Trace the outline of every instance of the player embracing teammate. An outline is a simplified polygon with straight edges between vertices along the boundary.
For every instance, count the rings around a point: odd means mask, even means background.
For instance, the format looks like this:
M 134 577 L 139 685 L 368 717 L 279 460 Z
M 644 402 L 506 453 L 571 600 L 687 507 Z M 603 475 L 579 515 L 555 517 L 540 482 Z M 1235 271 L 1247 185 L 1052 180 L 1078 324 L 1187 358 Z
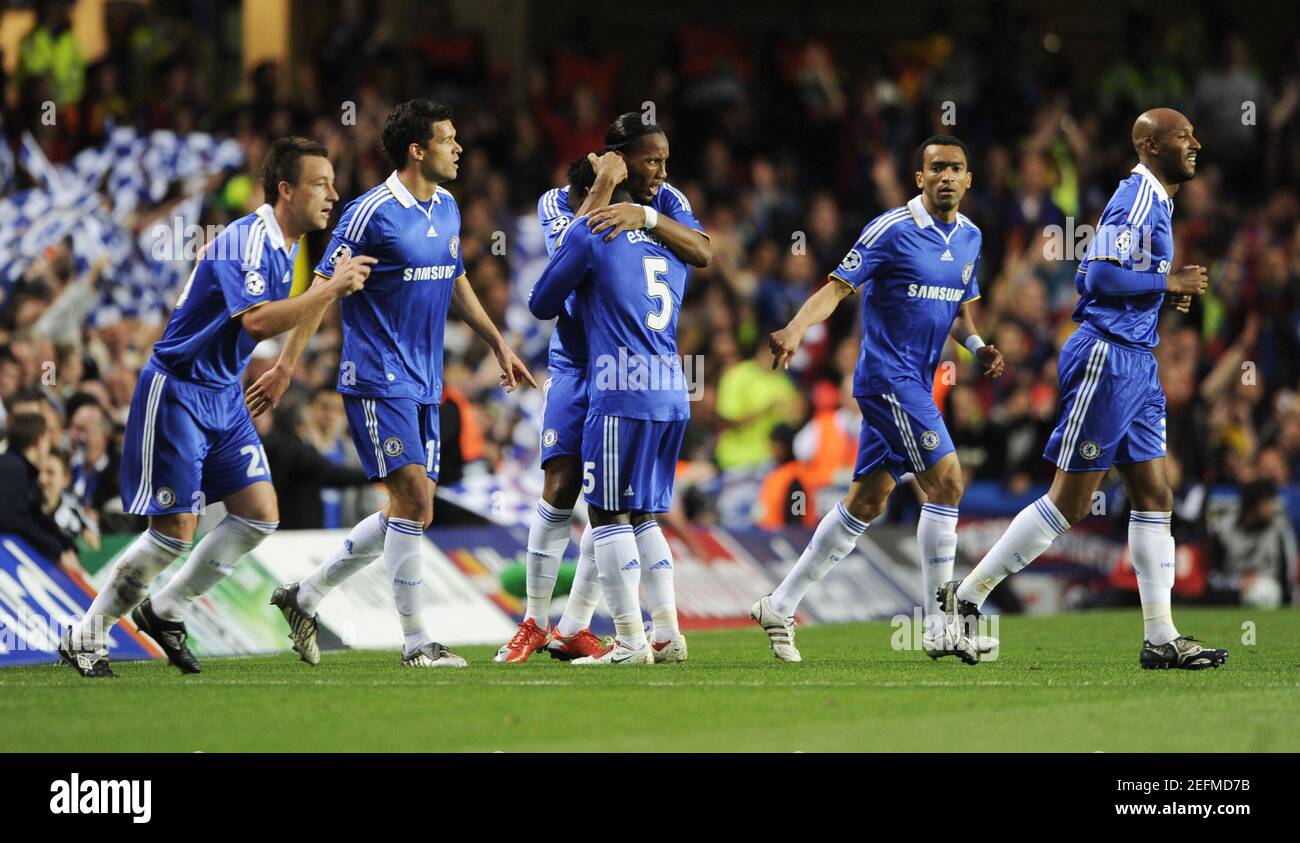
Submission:
M 599 598 L 594 528 L 590 523 L 581 538 L 579 563 L 564 613 L 555 628 L 549 628 L 549 605 L 562 556 L 570 540 L 572 510 L 580 490 L 590 491 L 588 476 L 583 470 L 589 388 L 588 374 L 590 338 L 607 330 L 605 321 L 589 322 L 580 304 L 581 289 L 567 295 L 562 307 L 546 316 L 557 320 L 548 351 L 549 380 L 545 383 L 540 460 L 545 475 L 544 486 L 529 529 L 526 580 L 527 599 L 525 616 L 512 640 L 498 650 L 497 661 L 520 664 L 544 646 L 553 658 L 564 660 L 601 655 L 606 650 L 588 628 Z M 646 232 L 680 263 L 705 267 L 711 258 L 711 245 L 684 195 L 667 182 L 668 140 L 661 128 L 638 113 L 624 113 L 607 128 L 604 151 L 570 165 L 570 185 L 548 191 L 539 201 L 538 212 L 548 252 L 554 257 L 575 216 L 606 241 L 621 240 L 624 234 Z M 685 661 L 688 649 L 676 623 L 672 553 L 656 519 L 644 512 L 629 521 L 644 571 L 642 577 L 654 626 L 653 658 L 660 662 Z M 641 274 L 640 302 L 654 290 L 653 301 L 662 307 L 668 289 L 647 275 L 636 255 L 626 255 L 632 269 Z M 671 336 L 675 355 L 675 330 L 662 326 L 658 336 Z
M 689 415 L 686 385 L 676 342 L 677 321 L 689 274 L 687 265 L 653 232 L 639 227 L 607 237 L 580 217 L 563 230 L 552 257 L 529 295 L 530 310 L 540 319 L 556 318 L 574 293 L 576 314 L 587 327 L 587 408 L 580 437 L 585 493 L 592 530 L 592 545 L 599 584 L 614 621 L 616 636 L 610 648 L 576 659 L 575 664 L 652 664 L 658 661 L 683 661 L 686 656 L 684 640 L 674 628 L 658 648 L 645 639 L 638 592 L 644 572 L 660 564 L 656 556 L 644 556 L 638 531 L 655 522 L 653 514 L 669 510 L 676 465 Z M 660 604 L 672 596 L 670 579 L 666 580 L 667 594 L 656 598 L 646 582 L 657 634 L 664 619 Z M 675 650 L 673 658 L 655 658 Z

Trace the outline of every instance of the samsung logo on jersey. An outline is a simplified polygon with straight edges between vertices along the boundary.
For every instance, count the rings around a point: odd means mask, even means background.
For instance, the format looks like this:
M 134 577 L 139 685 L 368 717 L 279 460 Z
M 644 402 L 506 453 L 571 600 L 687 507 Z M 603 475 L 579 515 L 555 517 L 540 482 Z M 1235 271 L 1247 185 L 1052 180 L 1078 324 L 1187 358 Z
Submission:
M 960 288 L 954 288 L 912 283 L 908 287 L 907 293 L 908 297 L 921 298 L 945 301 L 960 301 L 965 291 Z
M 408 267 L 404 270 L 402 281 L 452 280 L 455 270 L 455 265 L 440 265 L 438 266 Z

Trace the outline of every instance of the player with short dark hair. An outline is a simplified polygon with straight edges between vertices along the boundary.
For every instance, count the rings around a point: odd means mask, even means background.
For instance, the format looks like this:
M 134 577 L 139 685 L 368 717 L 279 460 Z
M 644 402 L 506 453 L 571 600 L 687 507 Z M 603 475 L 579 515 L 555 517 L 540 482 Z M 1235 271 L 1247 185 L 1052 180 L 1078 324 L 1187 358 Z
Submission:
M 854 393 L 863 415 L 857 464 L 848 494 L 820 523 L 809 545 L 776 590 L 753 605 L 752 617 L 767 632 L 775 657 L 784 661 L 802 660 L 794 641 L 794 614 L 802 598 L 839 560 L 850 553 L 870 522 L 882 513 L 888 497 L 904 475 L 910 473 L 926 495 L 916 534 L 921 552 L 925 625 L 922 647 L 933 658 L 953 654 L 969 660 L 977 654 L 957 651 L 957 638 L 946 633 L 935 591 L 951 575 L 957 541 L 956 529 L 963 482 L 957 454 L 933 397 L 934 377 L 941 352 L 949 335 L 973 353 L 988 377 L 1000 377 L 1004 364 L 1000 353 L 979 338 L 969 304 L 980 297 L 976 272 L 983 235 L 957 208 L 972 180 L 964 144 L 950 135 L 936 135 L 921 144 L 915 181 L 922 194 L 871 221 L 825 285 L 808 299 L 788 325 L 770 336 L 774 365 L 788 366 L 808 328 L 830 316 L 840 301 L 855 291 L 862 290 L 862 345 L 854 377 Z
M 229 575 L 238 561 L 277 528 L 278 507 L 261 441 L 242 399 L 240 379 L 258 342 L 302 325 L 316 326 L 329 302 L 362 288 L 374 259 L 359 257 L 346 261 L 337 277 L 291 299 L 292 272 L 300 235 L 324 228 L 338 196 L 333 187 L 334 173 L 323 146 L 303 138 L 280 138 L 272 144 L 263 165 L 263 183 L 271 188 L 262 207 L 229 225 L 202 253 L 137 384 L 128 416 L 120 484 L 123 503 L 129 513 L 149 517 L 149 529 L 124 551 L 84 618 L 66 631 L 58 648 L 63 659 L 85 677 L 112 677 L 107 654 L 109 628 L 129 610 L 135 623 L 162 647 L 170 662 L 184 673 L 198 673 L 201 665 L 188 648 L 184 616 L 193 600 Z M 150 600 L 145 600 L 151 580 L 189 550 L 201 510 L 211 501 L 224 501 L 228 515 L 198 543 L 185 566 Z
M 574 660 L 574 664 L 620 664 L 655 663 L 656 648 L 644 638 L 638 593 L 643 568 L 671 567 L 671 557 L 644 556 L 638 533 L 656 523 L 652 515 L 669 509 L 675 468 L 689 414 L 684 377 L 677 353 L 676 325 L 689 274 L 688 266 L 652 231 L 630 230 L 608 239 L 578 218 L 560 234 L 554 253 L 530 294 L 529 309 L 540 319 L 556 318 L 572 301 L 581 323 L 587 325 L 586 413 L 579 437 L 585 492 L 592 529 L 592 548 L 599 582 L 618 633 L 612 646 Z M 676 662 L 686 659 L 685 642 L 673 626 L 672 635 L 658 651 L 677 648 Z M 657 626 L 667 619 L 652 607 Z
M 383 129 L 383 146 L 395 169 L 387 179 L 347 205 L 316 273 L 324 281 L 353 253 L 373 255 L 378 260 L 363 292 L 342 301 L 343 349 L 338 382 L 356 449 L 371 480 L 383 482 L 389 494 L 389 505 L 356 525 L 338 551 L 301 582 L 277 587 L 272 599 L 288 620 L 295 649 L 309 665 L 319 662 L 315 613 L 320 602 L 332 588 L 383 554 L 388 568 L 404 640 L 403 667 L 463 667 L 466 662 L 430 637 L 421 618 L 421 552 L 424 530 L 433 518 L 433 495 L 440 468 L 439 404 L 443 393 L 443 350 L 446 319 L 451 307 L 491 348 L 501 368 L 501 384 L 510 392 L 522 381 L 537 387 L 529 371 L 501 336 L 474 293 L 463 264 L 459 238 L 461 215 L 453 195 L 440 185 L 456 178 L 461 148 L 448 106 L 417 98 L 394 107 Z M 275 367 L 249 389 L 249 402 L 260 413 L 283 394 L 311 331 L 306 329 L 291 335 Z
M 540 459 L 545 476 L 543 490 L 530 525 L 527 564 L 527 599 L 525 615 L 514 637 L 497 652 L 498 661 L 520 663 L 543 645 L 554 658 L 565 660 L 603 652 L 603 647 L 588 627 L 599 598 L 590 525 L 582 536 L 578 566 L 563 615 L 554 629 L 549 629 L 549 605 L 560 563 L 570 538 L 570 517 L 582 484 L 581 448 L 582 428 L 587 409 L 587 336 L 572 296 L 559 314 L 548 352 L 549 378 L 545 384 Z M 674 254 L 690 265 L 705 266 L 711 258 L 711 245 L 684 194 L 667 182 L 668 140 L 660 126 L 631 111 L 616 118 L 606 130 L 605 149 L 570 164 L 568 186 L 550 190 L 539 199 L 538 213 L 549 254 L 575 216 L 583 216 L 589 228 L 610 240 L 628 231 L 653 230 Z M 637 525 L 637 541 L 642 556 L 655 560 L 643 580 L 655 630 L 655 656 L 660 661 L 683 661 L 687 655 L 686 643 L 677 626 L 671 550 L 657 521 L 650 518 Z M 617 188 L 622 201 L 611 203 Z
M 946 583 L 939 594 L 947 613 L 969 630 L 978 620 L 980 608 L 994 587 L 1044 553 L 1059 535 L 1089 514 L 1094 493 L 1112 464 L 1119 470 L 1130 502 L 1129 545 L 1142 605 L 1144 636 L 1138 663 L 1145 669 L 1217 667 L 1227 660 L 1228 651 L 1203 647 L 1193 637 L 1180 635 L 1172 620 L 1170 596 L 1175 576 L 1175 546 L 1171 531 L 1173 495 L 1166 474 L 1166 404 L 1153 352 L 1161 307 L 1167 302 L 1182 310 L 1207 289 L 1206 269 L 1187 265 L 1173 272 L 1172 199 L 1182 183 L 1194 178 L 1200 144 L 1187 117 L 1173 109 L 1157 108 L 1141 114 L 1130 134 L 1139 161 L 1110 198 L 1075 280 L 1080 297 L 1072 317 L 1080 326 L 1062 348 L 1059 364 L 1060 415 L 1043 455 L 1057 467 L 1049 492 L 1019 513 L 1002 536 L 964 580 Z

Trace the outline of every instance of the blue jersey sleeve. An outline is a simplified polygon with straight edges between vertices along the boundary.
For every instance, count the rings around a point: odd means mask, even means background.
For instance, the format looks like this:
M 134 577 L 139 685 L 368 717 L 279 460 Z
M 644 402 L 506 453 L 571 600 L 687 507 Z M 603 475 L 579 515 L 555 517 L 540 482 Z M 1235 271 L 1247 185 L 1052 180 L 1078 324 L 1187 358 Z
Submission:
M 1111 262 L 1127 270 L 1145 271 L 1151 267 L 1152 219 L 1152 205 L 1160 201 L 1149 187 L 1139 180 L 1126 185 L 1112 197 L 1104 210 L 1096 232 L 1086 252 L 1085 261 Z
M 574 211 L 569 207 L 567 191 L 555 187 L 543 194 L 538 203 L 538 214 L 548 255 L 553 255 L 560 238 L 574 217 Z
M 701 224 L 694 214 L 688 199 L 682 192 L 665 182 L 661 187 L 657 197 L 656 210 L 667 215 L 679 223 L 708 237 Z
M 538 319 L 552 319 L 559 315 L 569 294 L 581 284 L 591 267 L 591 246 L 593 236 L 585 225 L 579 225 L 574 222 L 559 239 L 554 253 L 530 292 L 529 309 Z
M 372 254 L 373 243 L 381 223 L 372 204 L 366 202 L 367 196 L 363 195 L 348 205 L 335 228 L 328 246 L 321 260 L 315 268 L 315 273 L 331 278 L 335 267 L 340 262 L 353 255 Z
M 838 279 L 858 290 L 891 259 L 889 230 L 908 215 L 905 208 L 901 212 L 897 210 L 881 215 L 865 227 L 858 240 L 846 255 L 839 266 L 830 273 L 830 277 Z
M 270 265 L 270 250 L 274 247 L 269 244 L 264 226 L 255 224 L 237 231 L 244 236 L 240 244 L 241 252 L 239 260 L 208 258 L 213 276 L 220 286 L 229 316 L 235 317 L 255 307 L 273 300 Z

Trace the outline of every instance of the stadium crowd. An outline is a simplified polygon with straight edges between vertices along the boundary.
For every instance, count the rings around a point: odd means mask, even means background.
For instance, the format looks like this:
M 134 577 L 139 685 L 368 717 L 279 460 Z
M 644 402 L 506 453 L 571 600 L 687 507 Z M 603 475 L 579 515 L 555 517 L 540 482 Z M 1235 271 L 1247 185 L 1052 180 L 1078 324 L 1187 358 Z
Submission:
M 43 3 L 39 26 L 23 40 L 16 75 L 6 80 L 0 203 L 40 183 L 16 155 L 27 132 L 56 166 L 109 142 L 111 126 L 236 140 L 242 160 L 204 182 L 201 224 L 222 224 L 260 205 L 257 170 L 271 137 L 304 133 L 328 145 L 344 202 L 387 176 L 378 136 L 391 105 L 416 95 L 452 104 L 464 153 L 453 191 L 462 209 L 464 264 L 489 314 L 540 375 L 550 328 L 531 319 L 524 300 L 545 259 L 535 202 L 575 158 L 601 147 L 605 125 L 619 113 L 651 104 L 672 145 L 669 180 L 687 195 L 715 245 L 712 265 L 694 273 L 680 323 L 680 351 L 698 362 L 691 423 L 679 471 L 679 518 L 702 524 L 814 524 L 851 477 L 860 417 L 849 392 L 859 343 L 856 296 L 813 333 L 788 372 L 773 371 L 766 340 L 822 282 L 870 218 L 914 196 L 915 144 L 934 132 L 955 132 L 971 147 L 974 184 L 961 210 L 982 228 L 980 330 L 1007 358 L 1004 378 L 983 380 L 966 352 L 951 344 L 935 386 L 970 485 L 997 484 L 998 494 L 1019 494 L 1052 476 L 1041 453 L 1056 416 L 1056 355 L 1073 326 L 1074 276 L 1084 234 L 1134 160 L 1128 132 L 1134 115 L 1156 103 L 1188 113 L 1204 146 L 1200 172 L 1174 198 L 1178 261 L 1209 267 L 1212 290 L 1184 316 L 1167 310 L 1157 354 L 1168 403 L 1168 450 L 1180 539 L 1213 538 L 1220 584 L 1231 593 L 1256 574 L 1274 577 L 1295 600 L 1296 535 L 1280 499 L 1300 462 L 1300 39 L 1267 76 L 1233 27 L 1162 22 L 1153 52 L 1150 21 L 1133 14 L 1109 62 L 1086 68 L 1067 62 L 1057 39 L 1028 17 L 990 23 L 990 37 L 973 41 L 941 33 L 898 42 L 887 52 L 849 51 L 830 34 L 754 36 L 690 25 L 662 32 L 662 55 L 675 57 L 648 72 L 582 35 L 529 57 L 526 84 L 511 86 L 488 57 L 483 34 L 457 25 L 445 3 L 418 4 L 422 18 L 398 34 L 377 26 L 363 3 L 345 0 L 290 74 L 270 63 L 254 69 L 238 97 L 227 82 L 240 63 L 202 32 L 218 3 L 112 4 L 107 54 L 89 63 L 71 42 L 66 3 Z M 66 535 L 93 541 L 97 531 L 133 529 L 114 500 L 118 443 L 137 373 L 166 322 L 166 304 L 96 316 L 95 293 L 122 283 L 103 264 L 74 260 L 70 238 L 48 244 L 3 286 L 0 307 L 0 422 L 31 411 L 43 417 L 55 451 L 40 471 L 41 504 Z M 363 484 L 334 393 L 342 331 L 335 308 L 313 343 L 288 397 L 262 421 L 281 501 L 313 499 L 291 526 L 348 525 L 374 505 L 376 492 Z M 492 356 L 462 325 L 448 331 L 443 463 L 447 486 L 466 476 L 523 477 L 535 472 L 540 395 L 501 393 Z M 163 197 L 116 216 L 137 237 L 188 197 L 174 183 Z M 1213 492 L 1247 487 L 1247 501 L 1215 516 Z M 318 258 L 328 237 L 309 236 L 303 272 Z M 254 379 L 277 353 L 269 343 L 248 373 Z M 58 121 L 41 121 L 45 101 L 57 103 Z

